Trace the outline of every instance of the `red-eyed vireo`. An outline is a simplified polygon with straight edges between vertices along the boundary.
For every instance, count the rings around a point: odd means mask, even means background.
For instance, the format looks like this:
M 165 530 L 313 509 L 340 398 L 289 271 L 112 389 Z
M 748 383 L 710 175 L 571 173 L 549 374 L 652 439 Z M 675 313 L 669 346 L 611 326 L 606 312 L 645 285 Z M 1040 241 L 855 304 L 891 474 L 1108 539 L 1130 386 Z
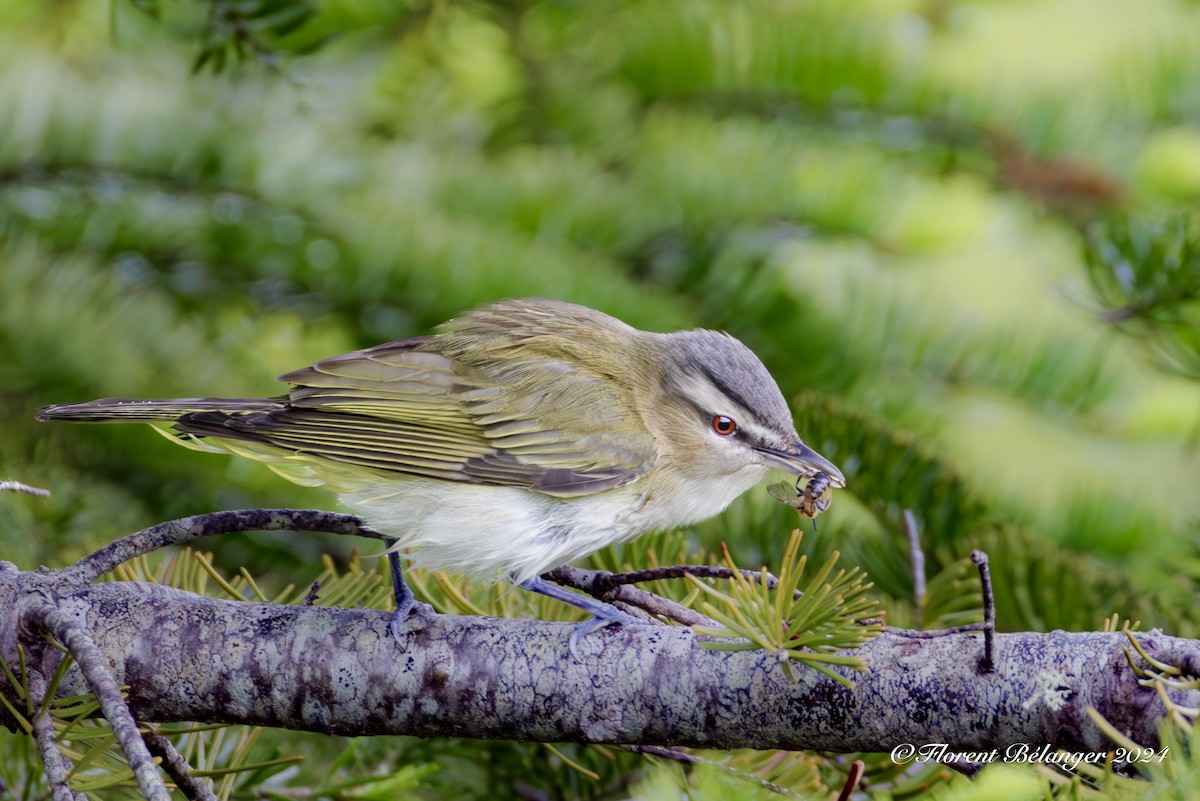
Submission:
M 801 442 L 780 389 L 760 360 L 741 341 L 706 329 L 660 334 L 643 332 L 601 312 L 558 300 L 526 299 L 493 303 L 446 322 L 435 335 L 397 341 L 327 359 L 279 377 L 292 386 L 286 394 L 268 399 L 103 400 L 45 408 L 39 420 L 153 422 L 177 442 L 197 449 L 251 457 L 299 484 L 330 486 L 376 530 L 396 539 L 391 548 L 397 595 L 396 633 L 413 604 L 400 576 L 395 551 L 412 548 L 416 565 L 474 574 L 503 575 L 521 586 L 559 598 L 594 615 L 570 639 L 606 624 L 641 622 L 611 606 L 541 580 L 541 573 L 645 532 L 695 523 L 718 513 L 774 468 L 805 476 L 825 473 L 836 487 L 845 485 L 839 469 Z

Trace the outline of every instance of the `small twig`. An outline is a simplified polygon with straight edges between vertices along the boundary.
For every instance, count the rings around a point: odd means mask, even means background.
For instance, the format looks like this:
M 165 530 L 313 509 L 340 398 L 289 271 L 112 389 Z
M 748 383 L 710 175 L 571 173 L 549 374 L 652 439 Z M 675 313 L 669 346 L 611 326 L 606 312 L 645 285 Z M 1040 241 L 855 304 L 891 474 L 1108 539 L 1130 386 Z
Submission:
M 911 630 L 888 627 L 888 633 L 912 639 L 928 639 L 965 633 L 980 632 L 984 633 L 984 655 L 980 662 L 980 669 L 984 672 L 992 672 L 994 665 L 995 605 L 987 554 L 977 550 L 972 552 L 971 559 L 979 568 L 981 579 L 984 607 L 984 621 L 945 629 L 933 630 Z M 922 600 L 925 592 L 923 558 L 916 536 L 916 528 L 910 512 L 905 510 L 906 529 L 909 533 L 910 551 L 914 574 L 914 584 L 917 588 L 917 598 Z M 918 601 L 918 614 L 920 611 L 920 601 Z
M 313 581 L 303 600 L 301 601 L 300 605 L 305 606 L 313 606 L 317 601 L 321 587 L 321 583 L 319 579 Z
M 848 801 L 861 780 L 865 770 L 865 763 L 860 759 L 856 759 L 851 764 L 847 777 L 837 798 L 837 801 Z
M 30 694 L 39 700 L 39 707 L 32 719 L 33 733 L 43 761 L 44 771 L 51 790 L 51 796 L 54 801 L 84 801 L 85 796 L 71 791 L 69 783 L 70 764 L 59 748 L 48 701 L 45 697 L 48 687 L 45 679 L 41 674 L 34 672 L 29 674 L 28 681 Z
M 732 579 L 734 571 L 726 566 L 698 565 L 673 565 L 621 573 L 608 573 L 604 571 L 595 571 L 602 574 L 597 580 L 598 587 L 603 591 L 620 586 L 649 581 L 682 578 L 689 575 L 699 578 Z M 746 570 L 737 570 L 741 575 L 751 581 L 756 582 L 760 581 L 764 574 L 758 571 Z M 765 575 L 768 589 L 774 589 L 777 585 L 777 579 L 769 573 Z
M 175 784 L 189 801 L 218 801 L 217 797 L 209 785 L 191 774 L 192 768 L 167 737 L 155 732 L 145 732 L 142 737 L 150 753 L 161 760 L 161 765 Z
M 755 782 L 762 788 L 778 794 L 801 798 L 799 794 L 790 789 L 764 779 L 760 777 L 718 762 L 711 761 L 676 749 L 659 746 L 647 745 L 622 745 L 623 749 L 632 753 L 644 754 L 670 760 L 689 766 L 706 765 L 719 769 L 744 780 Z
M 942 764 L 959 773 L 972 779 L 985 766 L 981 763 L 975 762 L 957 758 L 955 759 L 945 760 Z
M 45 629 L 61 643 L 76 661 L 84 678 L 100 705 L 101 710 L 120 746 L 142 794 L 146 801 L 171 801 L 169 793 L 139 732 L 137 723 L 123 697 L 119 686 L 108 668 L 107 659 L 80 623 L 45 601 L 29 605 L 24 615 L 27 622 Z
M 914 598 L 916 617 L 919 624 L 923 622 L 926 587 L 925 561 L 915 517 L 910 509 L 904 509 L 903 514 L 906 534 L 908 538 L 910 562 L 914 585 Z
M 689 626 L 699 625 L 715 627 L 717 623 L 704 615 L 667 598 L 628 585 L 606 586 L 605 579 L 612 573 L 568 566 L 563 566 L 543 574 L 545 578 L 561 585 L 575 588 L 606 601 L 617 601 L 645 611 L 653 615 L 658 615 Z
M 640 582 L 682 578 L 689 575 L 699 578 L 732 579 L 735 571 L 729 567 L 708 565 L 673 565 L 620 573 L 564 566 L 543 574 L 546 579 L 587 592 L 597 598 L 608 601 L 618 601 L 654 614 L 663 616 L 686 625 L 715 626 L 716 622 L 706 616 L 663 597 L 631 586 Z M 736 572 L 753 582 L 765 580 L 768 588 L 773 589 L 777 586 L 777 579 L 769 573 L 743 569 Z M 793 596 L 799 598 L 803 593 L 797 589 Z
M 16 491 L 43 497 L 49 497 L 51 493 L 47 490 L 30 486 L 16 481 L 0 481 L 0 491 Z
M 701 764 L 702 760 L 691 754 L 675 749 L 660 746 L 648 745 L 624 745 L 623 749 L 631 753 L 648 755 L 666 759 L 686 765 L 694 765 Z
M 995 603 L 987 554 L 980 550 L 974 550 L 971 554 L 972 561 L 978 566 L 981 582 L 984 607 L 984 654 L 980 662 L 980 670 L 985 673 L 992 673 L 994 668 Z
M 385 536 L 366 527 L 360 517 L 316 510 L 266 509 L 251 509 L 219 512 L 188 517 L 162 523 L 126 536 L 81 559 L 76 563 L 59 572 L 63 580 L 72 583 L 88 583 L 127 561 L 166 546 L 181 544 L 202 537 L 234 532 L 280 530 L 320 532 L 384 540 Z
M 211 20 L 217 20 L 231 30 L 235 40 L 248 46 L 261 66 L 281 77 L 286 77 L 279 65 L 279 54 L 265 45 L 251 29 L 245 20 L 235 8 L 235 4 L 218 0 L 210 6 L 210 26 L 214 24 Z

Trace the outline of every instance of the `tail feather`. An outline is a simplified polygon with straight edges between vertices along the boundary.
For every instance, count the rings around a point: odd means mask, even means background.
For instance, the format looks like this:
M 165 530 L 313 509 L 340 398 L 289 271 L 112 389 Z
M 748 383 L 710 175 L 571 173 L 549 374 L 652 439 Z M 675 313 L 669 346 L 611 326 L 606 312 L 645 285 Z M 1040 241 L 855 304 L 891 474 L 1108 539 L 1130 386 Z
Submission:
M 38 421 L 105 422 L 173 421 L 183 416 L 200 412 L 213 412 L 231 414 L 254 412 L 267 412 L 284 408 L 284 404 L 275 399 L 241 399 L 195 398 L 156 400 L 134 400 L 114 398 L 106 398 L 83 403 L 46 406 L 37 417 Z

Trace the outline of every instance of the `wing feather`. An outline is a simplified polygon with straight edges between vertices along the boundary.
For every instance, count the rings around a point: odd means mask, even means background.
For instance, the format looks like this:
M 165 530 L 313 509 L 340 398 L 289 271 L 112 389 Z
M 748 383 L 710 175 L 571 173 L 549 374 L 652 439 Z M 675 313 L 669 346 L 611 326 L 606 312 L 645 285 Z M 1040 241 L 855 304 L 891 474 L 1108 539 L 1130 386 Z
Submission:
M 571 337 L 553 329 L 542 312 L 533 311 L 532 324 L 521 325 L 500 303 L 448 324 L 440 335 L 398 341 L 328 359 L 279 377 L 293 386 L 280 405 L 267 411 L 200 412 L 179 417 L 175 427 L 186 434 L 260 444 L 289 453 L 315 457 L 314 472 L 322 459 L 385 472 L 473 483 L 519 487 L 563 497 L 594 493 L 626 484 L 648 471 L 658 451 L 651 435 L 631 414 L 630 390 L 610 373 L 594 372 L 572 355 Z

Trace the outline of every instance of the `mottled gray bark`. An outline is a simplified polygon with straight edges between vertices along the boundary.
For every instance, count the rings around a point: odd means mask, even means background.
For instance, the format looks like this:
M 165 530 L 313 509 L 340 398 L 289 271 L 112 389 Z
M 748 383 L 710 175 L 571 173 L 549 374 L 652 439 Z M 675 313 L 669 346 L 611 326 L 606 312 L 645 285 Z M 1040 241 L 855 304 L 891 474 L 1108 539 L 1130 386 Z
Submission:
M 1142 744 L 1152 744 L 1162 705 L 1154 691 L 1139 686 L 1122 653 L 1128 642 L 1122 634 L 1053 632 L 997 635 L 994 673 L 979 672 L 982 635 L 966 634 L 919 640 L 889 632 L 857 652 L 871 667 L 849 689 L 797 664 L 794 683 L 766 653 L 705 651 L 687 627 L 647 626 L 597 632 L 581 640 L 579 663 L 567 656 L 568 625 L 535 621 L 451 616 L 417 616 L 408 622 L 403 643 L 389 635 L 387 612 L 227 602 L 131 583 L 57 586 L 54 573 L 22 573 L 0 562 L 0 651 L 13 664 L 17 637 L 32 643 L 20 620 L 31 605 L 50 604 L 90 634 L 120 685 L 128 685 L 130 710 L 142 722 L 224 721 L 342 734 L 395 734 L 658 745 L 883 751 L 902 743 L 947 743 L 954 750 L 986 750 L 1014 743 L 1048 744 L 1071 750 L 1103 750 L 1106 742 L 1084 712 L 1090 706 Z M 1152 633 L 1137 636 L 1151 654 L 1169 654 L 1174 664 L 1200 664 L 1200 643 Z M 74 667 L 59 690 L 60 696 L 87 692 L 82 675 Z M 1173 692 L 1175 702 L 1197 706 L 1200 694 Z

